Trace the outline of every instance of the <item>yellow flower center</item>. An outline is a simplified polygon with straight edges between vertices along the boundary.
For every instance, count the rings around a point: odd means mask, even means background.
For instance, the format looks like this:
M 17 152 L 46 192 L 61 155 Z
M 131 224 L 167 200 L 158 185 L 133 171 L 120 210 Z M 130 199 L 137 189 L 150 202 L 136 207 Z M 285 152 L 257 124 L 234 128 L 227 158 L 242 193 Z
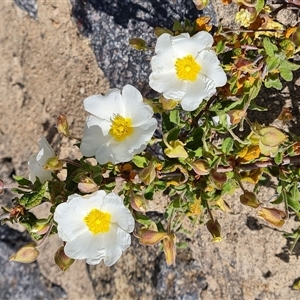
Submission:
M 85 216 L 84 221 L 87 226 L 91 232 L 95 235 L 101 233 L 105 233 L 109 231 L 110 229 L 111 214 L 106 212 L 102 212 L 102 211 L 97 209 L 93 209 Z
M 112 121 L 112 124 L 109 133 L 118 141 L 122 141 L 133 133 L 132 122 L 130 118 L 125 118 L 119 115 L 116 115 Z
M 195 60 L 192 55 L 188 55 L 182 58 L 178 58 L 175 63 L 176 73 L 178 78 L 182 80 L 184 80 L 195 81 L 199 72 L 200 72 L 201 68 L 201 67 Z

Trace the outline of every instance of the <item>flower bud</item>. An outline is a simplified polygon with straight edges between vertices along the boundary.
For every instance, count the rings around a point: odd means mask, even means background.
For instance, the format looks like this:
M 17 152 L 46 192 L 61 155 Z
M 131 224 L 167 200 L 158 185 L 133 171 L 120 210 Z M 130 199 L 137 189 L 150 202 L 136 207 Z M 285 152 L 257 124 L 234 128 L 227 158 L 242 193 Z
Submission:
M 139 242 L 144 245 L 154 245 L 161 241 L 167 234 L 166 232 L 160 232 L 143 228 L 144 229 L 140 229 L 137 236 L 139 238 Z
M 50 226 L 49 224 L 49 220 L 47 219 L 40 219 L 32 226 L 31 231 L 33 233 L 37 233 L 35 234 L 41 235 L 45 234 L 48 230 Z
M 173 140 L 169 142 L 167 146 L 168 148 L 165 149 L 164 152 L 169 158 L 186 158 L 189 156 L 183 146 L 185 145 L 185 144 L 178 140 Z
M 258 212 L 258 215 L 264 219 L 264 220 L 273 225 L 278 227 L 282 227 L 285 222 L 286 215 L 283 211 L 273 208 L 262 207 Z
M 80 182 L 78 184 L 78 189 L 83 193 L 92 193 L 97 191 L 98 190 L 98 186 L 94 181 L 94 180 L 88 177 L 83 177 L 85 178 L 81 178 Z
M 14 261 L 24 263 L 30 263 L 36 260 L 39 254 L 39 252 L 36 248 L 36 246 L 34 243 L 30 243 L 26 245 L 25 245 L 9 258 L 9 261 Z
M 218 242 L 222 241 L 221 232 L 221 227 L 218 221 L 210 219 L 206 224 L 206 226 L 208 230 L 211 234 L 213 238 L 212 242 Z
M 156 172 L 155 165 L 153 162 L 150 162 L 148 166 L 143 169 L 138 175 L 140 179 L 144 184 L 148 185 L 152 183 L 156 176 Z
M 56 265 L 63 271 L 65 271 L 73 264 L 75 260 L 71 258 L 70 258 L 65 254 L 64 250 L 64 246 L 61 246 L 56 252 L 54 258 Z
M 161 103 L 164 110 L 168 111 L 172 110 L 178 105 L 178 101 L 176 100 L 170 99 L 166 99 L 162 96 L 159 97 L 159 102 Z
M 147 50 L 148 48 L 146 44 L 146 41 L 140 38 L 131 38 L 129 41 L 129 45 L 136 50 L 141 51 Z
M 43 167 L 44 170 L 50 171 L 61 170 L 63 167 L 63 162 L 56 156 L 54 157 L 52 157 L 47 160 L 45 165 Z
M 164 251 L 166 259 L 166 262 L 168 266 L 173 265 L 175 265 L 176 255 L 176 238 L 175 234 L 169 234 L 165 236 L 163 240 Z
M 143 196 L 135 194 L 136 193 L 131 193 L 131 199 L 130 204 L 133 209 L 139 212 L 146 213 L 147 209 L 147 204 L 146 200 Z
M 191 163 L 190 165 L 193 169 L 196 174 L 199 175 L 205 175 L 209 174 L 209 166 L 207 162 L 204 160 L 200 159 Z
M 175 34 L 170 30 L 165 28 L 159 27 L 155 27 L 154 30 L 154 34 L 158 37 L 163 34 L 166 33 L 170 34 L 172 36 Z
M 294 43 L 296 47 L 299 47 L 300 45 L 300 27 L 298 27 L 292 34 L 290 38 L 293 43 Z
M 279 145 L 285 141 L 287 137 L 280 131 L 276 128 L 271 126 L 266 126 L 268 127 L 261 128 L 259 131 L 260 139 L 261 143 L 265 145 L 265 146 L 274 147 Z
M 64 114 L 60 114 L 59 116 L 58 114 L 57 121 L 57 126 L 58 132 L 64 134 L 62 135 L 68 136 L 70 135 L 68 121 L 67 123 L 67 118 Z
M 227 179 L 227 177 L 225 173 L 220 173 L 215 170 L 216 169 L 211 169 L 210 173 L 210 177 L 212 182 L 214 185 L 216 189 L 222 189 L 223 185 L 226 183 Z
M 228 111 L 227 114 L 228 114 L 230 118 L 230 122 L 232 125 L 236 125 L 236 124 L 240 123 L 240 122 L 246 115 L 247 114 L 246 111 L 242 110 L 230 110 L 232 111 Z
M 240 196 L 240 202 L 244 205 L 249 206 L 255 208 L 257 208 L 260 204 L 256 197 L 256 195 L 254 193 L 247 190 L 246 190 L 243 192 L 245 193 Z

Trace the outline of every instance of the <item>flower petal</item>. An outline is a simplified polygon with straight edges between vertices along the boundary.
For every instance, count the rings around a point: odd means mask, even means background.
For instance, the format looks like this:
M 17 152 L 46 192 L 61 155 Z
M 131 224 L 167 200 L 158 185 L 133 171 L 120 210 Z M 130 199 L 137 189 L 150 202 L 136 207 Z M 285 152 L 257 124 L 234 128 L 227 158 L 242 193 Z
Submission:
M 178 79 L 175 69 L 167 73 L 160 73 L 154 72 L 150 74 L 149 80 L 149 84 L 151 88 L 158 92 L 163 93 L 164 97 L 168 99 L 172 99 L 181 100 L 184 95 L 186 91 L 186 85 L 187 87 L 186 81 Z
M 201 74 L 202 74 L 208 77 L 212 80 L 214 81 L 216 87 L 224 86 L 227 82 L 227 78 L 225 73 L 221 66 L 219 65 L 220 63 L 214 51 L 210 50 L 204 50 L 199 53 L 199 54 L 196 59 L 196 61 L 200 64 L 201 68 Z
M 110 266 L 114 264 L 121 256 L 123 251 L 127 249 L 130 246 L 131 240 L 130 234 L 127 233 L 121 229 L 120 229 L 116 227 L 109 232 L 109 233 L 104 236 L 104 240 L 105 246 L 106 256 L 104 259 L 104 263 L 106 266 Z
M 99 164 L 105 164 L 109 162 L 113 163 L 113 164 L 117 163 L 113 152 L 112 153 L 112 149 L 106 145 L 101 145 L 97 150 L 95 155 L 96 159 L 97 160 Z
M 111 89 L 105 96 L 99 95 L 94 95 L 89 97 L 84 100 L 84 107 L 86 111 L 95 116 L 101 119 L 107 120 L 109 121 L 113 115 L 120 113 L 122 115 L 124 112 L 124 108 L 122 104 L 122 98 L 121 93 L 119 89 Z
M 77 236 L 82 234 L 88 230 L 88 229 L 83 220 L 83 217 L 79 215 L 74 212 L 70 213 L 69 206 L 67 203 L 62 203 L 62 204 L 58 206 L 56 210 L 54 215 L 54 219 L 58 224 L 58 234 L 61 239 L 68 242 L 76 238 L 77 238 Z M 72 226 L 69 225 L 72 224 Z
M 45 138 L 46 137 L 41 137 L 40 141 L 39 142 L 39 148 L 41 149 L 37 155 L 36 159 L 38 160 L 36 161 L 40 161 L 40 164 L 45 165 L 47 161 L 49 158 L 54 157 L 56 156 L 54 151 L 48 142 Z
M 181 101 L 181 105 L 184 110 L 188 111 L 192 111 L 198 108 L 201 103 L 202 103 L 203 99 L 211 96 L 216 90 L 214 86 L 214 82 L 210 79 L 200 74 L 200 79 L 195 81 L 196 82 L 189 82 L 186 94 L 185 95 Z
M 66 243 L 64 250 L 66 255 L 71 258 L 76 259 L 89 259 L 99 257 L 99 251 L 100 251 L 105 248 L 104 244 L 104 240 L 102 235 L 93 235 L 90 231 L 86 231 L 75 239 Z
M 123 201 L 120 197 L 113 193 L 111 193 L 105 196 L 105 202 L 102 207 L 103 211 L 108 211 L 111 213 L 112 217 L 111 222 L 116 224 L 125 231 L 128 232 L 132 232 L 134 229 L 134 219 L 128 208 L 127 208 L 123 205 Z
M 109 138 L 104 136 L 101 128 L 101 124 L 103 123 L 100 119 L 93 116 L 89 116 L 87 119 L 85 126 L 84 131 L 83 137 L 80 146 L 80 150 L 83 155 L 89 157 L 94 156 L 97 151 L 101 145 L 105 144 L 108 140 L 108 139 Z
M 172 37 L 172 45 L 174 49 L 179 56 L 180 57 L 184 57 L 188 55 L 193 55 L 191 56 L 196 57 L 199 52 L 208 47 L 211 47 L 213 43 L 213 38 L 210 34 L 205 31 L 201 31 L 191 37 L 187 33 L 178 35 L 179 36 Z
M 43 137 L 42 136 L 39 142 L 39 152 L 36 154 L 31 155 L 29 159 L 28 164 L 30 170 L 29 179 L 31 182 L 35 182 L 37 176 L 41 182 L 42 183 L 43 183 L 48 180 L 52 179 L 51 171 L 45 170 L 44 171 L 43 167 L 49 159 L 54 157 L 56 156 L 54 151 L 49 144 L 47 140 Z
M 124 105 L 126 109 L 126 114 L 122 117 L 130 117 L 132 121 L 132 126 L 135 127 L 139 126 L 144 123 L 151 119 L 153 115 L 153 111 L 151 107 L 150 106 L 143 103 L 143 98 L 141 94 L 137 89 L 130 85 L 126 85 L 122 90 L 122 94 Z

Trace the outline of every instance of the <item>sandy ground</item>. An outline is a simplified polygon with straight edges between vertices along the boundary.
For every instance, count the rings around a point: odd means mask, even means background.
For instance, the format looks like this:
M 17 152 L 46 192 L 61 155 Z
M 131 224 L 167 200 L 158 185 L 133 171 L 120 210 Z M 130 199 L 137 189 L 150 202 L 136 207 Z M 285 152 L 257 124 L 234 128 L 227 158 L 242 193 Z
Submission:
M 228 200 L 231 207 L 229 214 L 218 213 L 219 221 L 222 226 L 224 241 L 217 244 L 211 243 L 211 238 L 204 228 L 196 229 L 189 248 L 179 251 L 176 267 L 168 268 L 158 247 L 141 247 L 136 241 L 115 266 L 108 268 L 101 264 L 91 267 L 82 262 L 76 262 L 66 273 L 62 273 L 53 263 L 53 254 L 61 243 L 56 237 L 50 238 L 42 249 L 38 262 L 41 275 L 51 282 L 62 287 L 66 293 L 68 299 L 235 299 L 257 299 L 261 300 L 274 299 L 300 299 L 300 293 L 291 289 L 294 280 L 300 276 L 298 268 L 300 248 L 296 248 L 296 254 L 290 254 L 287 249 L 287 242 L 282 233 L 296 226 L 291 218 L 281 230 L 272 229 L 262 221 L 256 219 L 254 212 L 239 205 L 238 194 Z M 28 174 L 27 163 L 30 154 L 36 151 L 39 138 L 44 135 L 56 150 L 62 146 L 60 155 L 64 157 L 77 155 L 76 151 L 71 150 L 72 141 L 60 138 L 55 129 L 56 116 L 60 113 L 66 113 L 74 134 L 81 135 L 84 116 L 82 100 L 90 94 L 105 93 L 109 88 L 108 81 L 98 67 L 88 41 L 80 36 L 71 17 L 69 1 L 39 0 L 39 20 L 34 20 L 14 5 L 13 1 L 3 1 L 0 13 L 0 110 L 2 114 L 0 124 L 0 177 L 8 183 L 12 172 L 22 175 Z M 272 188 L 265 188 L 260 190 L 260 199 L 268 200 L 274 192 Z M 9 198 L 7 194 L 2 201 Z

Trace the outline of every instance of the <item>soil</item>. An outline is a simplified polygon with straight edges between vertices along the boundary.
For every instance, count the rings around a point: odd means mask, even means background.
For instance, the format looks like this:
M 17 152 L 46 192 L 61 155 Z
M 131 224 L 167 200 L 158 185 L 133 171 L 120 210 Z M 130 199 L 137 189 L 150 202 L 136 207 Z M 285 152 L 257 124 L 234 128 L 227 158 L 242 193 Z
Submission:
M 243 207 L 239 201 L 239 192 L 226 199 L 231 209 L 225 214 L 219 211 L 216 215 L 222 227 L 223 242 L 211 243 L 211 237 L 204 227 L 193 228 L 193 235 L 178 237 L 180 242 L 188 242 L 188 248 L 179 250 L 176 267 L 167 267 L 162 253 L 158 246 L 150 247 L 140 246 L 133 236 L 133 244 L 113 267 L 108 268 L 103 265 L 89 266 L 82 261 L 78 261 L 65 273 L 61 272 L 53 261 L 54 252 L 63 243 L 56 237 L 51 237 L 42 248 L 37 263 L 27 266 L 7 262 L 8 258 L 20 245 L 20 241 L 28 242 L 26 235 L 20 228 L 14 225 L 1 231 L 0 250 L 1 275 L 0 280 L 0 299 L 177 299 L 226 299 L 235 300 L 300 299 L 300 293 L 292 289 L 293 282 L 300 276 L 298 267 L 300 251 L 300 246 L 295 248 L 293 255 L 288 251 L 289 241 L 283 236 L 283 232 L 290 232 L 296 226 L 293 215 L 280 230 L 272 228 L 256 217 L 254 210 Z M 66 113 L 74 135 L 81 136 L 85 114 L 82 103 L 87 96 L 107 92 L 110 86 L 110 80 L 99 67 L 89 39 L 82 36 L 72 15 L 72 8 L 69 1 L 42 0 L 38 2 L 38 16 L 35 20 L 11 1 L 3 1 L 0 13 L 0 79 L 0 110 L 2 114 L 0 124 L 0 164 L 1 179 L 8 183 L 12 181 L 11 174 L 28 175 L 27 161 L 30 155 L 38 150 L 37 142 L 41 136 L 45 136 L 55 150 L 60 149 L 60 157 L 77 157 L 78 153 L 72 145 L 74 141 L 59 137 L 55 128 L 56 118 L 59 113 Z M 274 92 L 275 98 L 278 94 L 278 108 L 269 118 L 267 122 L 271 123 L 277 116 L 283 105 L 290 105 L 295 113 L 294 127 L 296 134 L 299 127 L 299 110 L 297 98 L 300 83 L 296 74 L 292 85 L 286 87 L 284 94 Z M 219 16 L 224 16 L 224 22 L 230 22 L 232 18 L 232 8 L 228 8 L 224 11 L 217 1 L 212 1 Z M 274 186 L 260 188 L 260 201 L 268 201 L 274 194 Z M 9 206 L 13 194 L 6 192 L 1 198 L 1 205 Z M 163 197 L 155 200 L 154 204 L 162 208 L 167 199 Z M 272 107 L 262 94 L 261 100 L 264 105 Z M 40 213 L 47 211 L 47 207 L 42 207 Z M 262 119 L 258 114 L 252 117 Z

